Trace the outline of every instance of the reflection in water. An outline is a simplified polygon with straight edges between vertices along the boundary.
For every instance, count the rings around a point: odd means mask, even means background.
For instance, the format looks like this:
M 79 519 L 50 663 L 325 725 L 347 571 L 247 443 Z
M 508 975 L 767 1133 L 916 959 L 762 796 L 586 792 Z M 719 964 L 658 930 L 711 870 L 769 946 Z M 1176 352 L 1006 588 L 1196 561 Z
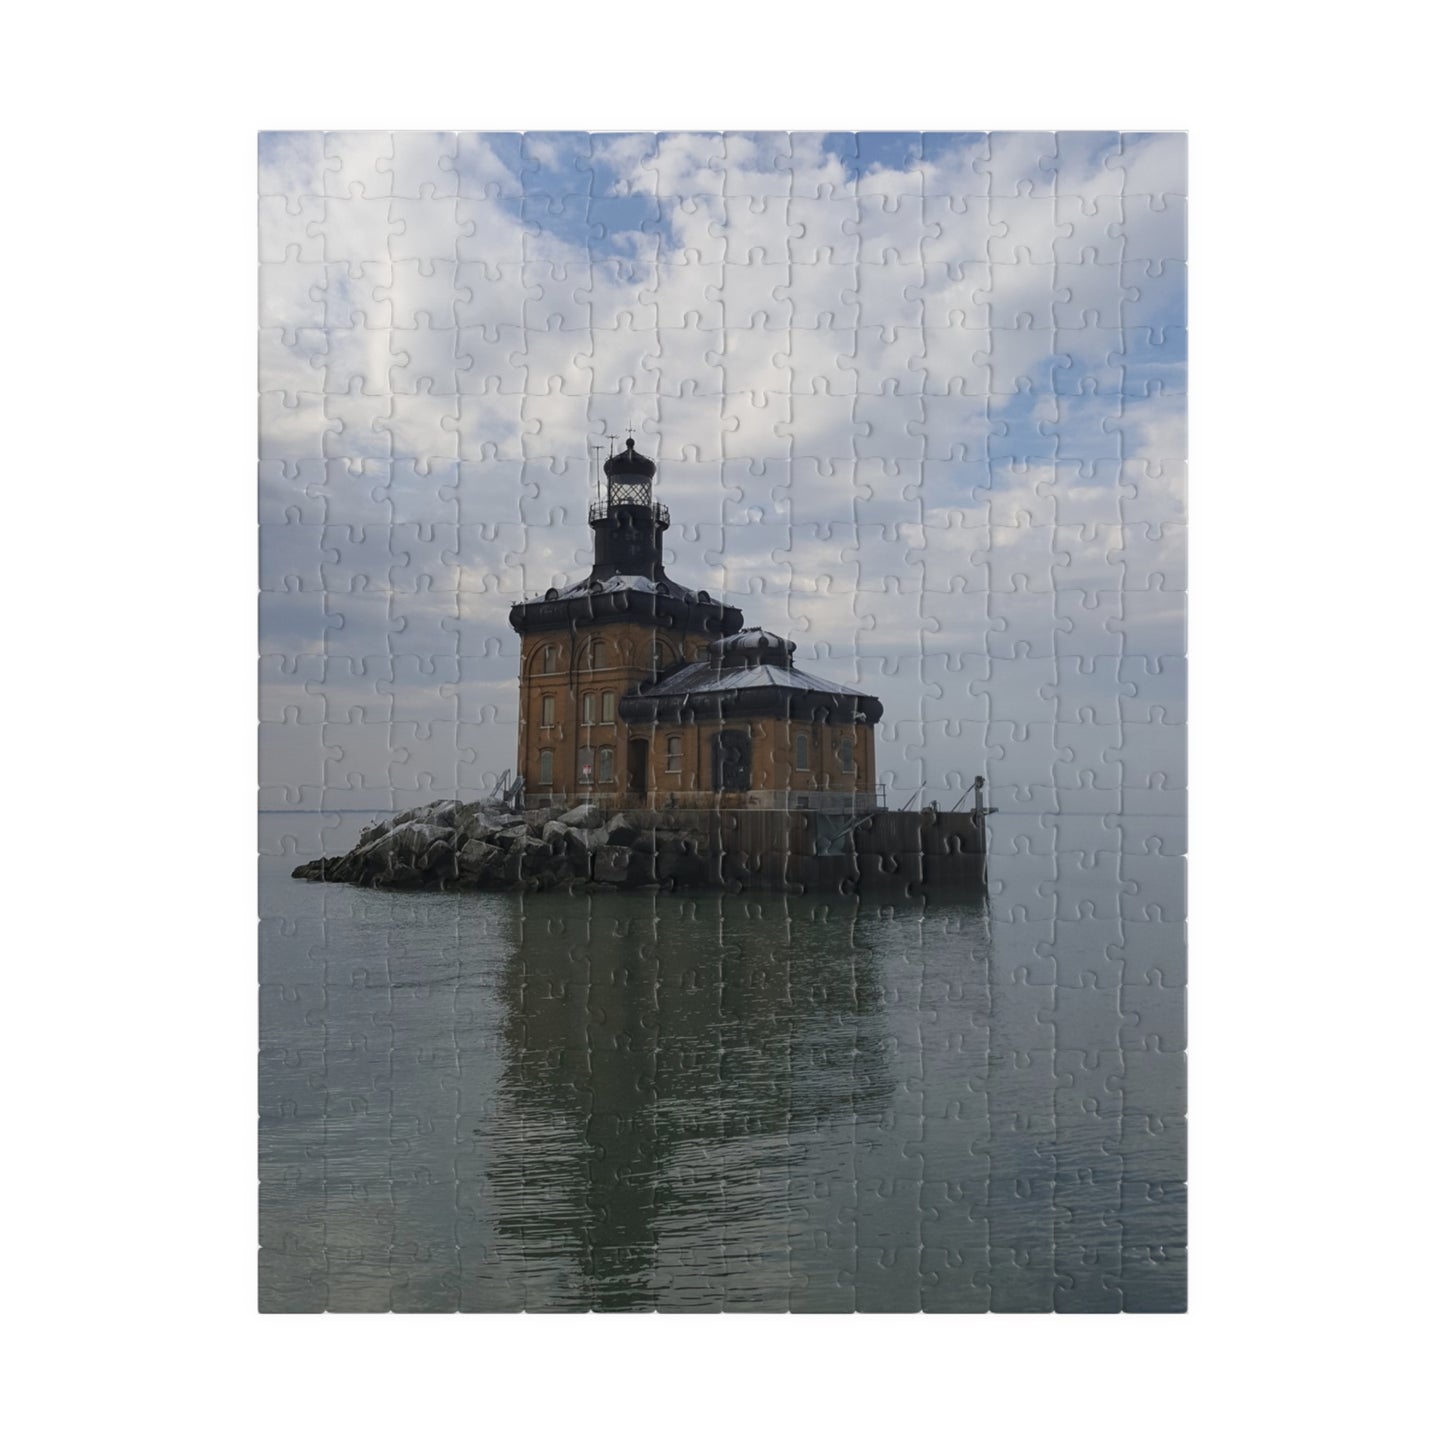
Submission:
M 866 928 L 858 928 L 855 908 L 820 919 L 794 901 L 708 897 L 683 903 L 609 895 L 530 910 L 502 978 L 504 1059 L 497 1115 L 476 1130 L 491 1158 L 525 1151 L 529 1167 L 499 1199 L 498 1232 L 516 1245 L 527 1272 L 537 1260 L 552 1260 L 578 1308 L 657 1307 L 659 1277 L 670 1280 L 677 1305 L 783 1307 L 789 1303 L 791 1167 L 806 1147 L 809 1178 L 844 1179 L 856 1140 L 879 1128 L 895 1092 L 895 1053 L 885 1032 L 882 989 Z M 729 1292 L 733 1263 L 743 1267 Z
M 979 899 L 882 902 L 712 895 L 396 895 L 294 881 L 278 858 L 263 876 L 261 1111 L 263 1309 L 1157 1310 L 1183 1308 L 1183 1103 L 1174 928 L 1152 915 L 1124 936 L 1125 923 L 1086 909 L 1073 926 L 991 918 Z

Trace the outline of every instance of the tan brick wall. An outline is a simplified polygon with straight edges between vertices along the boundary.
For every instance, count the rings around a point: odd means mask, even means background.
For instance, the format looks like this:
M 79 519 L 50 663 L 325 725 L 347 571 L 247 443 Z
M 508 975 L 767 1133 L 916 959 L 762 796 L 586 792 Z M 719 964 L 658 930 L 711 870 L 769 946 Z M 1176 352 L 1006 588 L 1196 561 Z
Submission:
M 751 719 L 720 725 L 749 731 L 752 746 L 751 791 L 873 791 L 875 774 L 873 726 L 863 724 L 840 726 L 775 719 Z M 712 763 L 712 739 L 721 728 L 715 721 L 690 726 L 664 723 L 634 727 L 632 734 L 649 740 L 649 792 L 660 795 L 710 794 L 713 788 Z M 839 745 L 845 737 L 854 742 L 854 766 L 851 774 L 843 771 Z M 668 770 L 668 740 L 676 737 L 681 742 L 681 767 L 675 771 Z M 799 732 L 808 736 L 808 767 L 796 766 L 796 739 Z
M 665 667 L 682 656 L 690 660 L 702 655 L 710 638 L 704 633 L 678 633 L 629 620 L 527 635 L 522 642 L 518 766 L 530 798 L 548 792 L 574 797 L 628 796 L 629 745 L 635 738 L 647 742 L 646 792 L 656 800 L 704 795 L 713 803 L 712 740 L 721 727 L 716 722 L 682 725 L 660 723 L 629 726 L 616 719 L 616 705 L 625 692 L 651 675 L 651 651 L 656 634 Z M 874 729 L 867 724 L 841 726 L 781 719 L 753 719 L 722 725 L 748 730 L 752 741 L 751 792 L 872 792 L 875 780 Z M 844 773 L 837 745 L 846 735 L 854 740 L 854 771 Z M 581 749 L 592 748 L 593 776 L 589 785 L 580 776 Z M 808 766 L 796 766 L 796 738 L 800 731 L 808 736 Z M 668 739 L 681 739 L 680 768 L 668 770 Z M 552 782 L 542 782 L 541 754 L 552 751 Z M 602 749 L 612 748 L 612 779 L 602 779 Z M 613 721 L 604 721 L 604 694 L 613 696 Z M 551 648 L 552 671 L 544 671 L 545 648 Z M 547 697 L 551 697 L 552 723 L 544 723 Z M 591 723 L 586 722 L 588 696 L 592 699 Z
M 528 795 L 550 791 L 576 797 L 584 791 L 621 793 L 625 785 L 627 729 L 616 717 L 616 703 L 625 692 L 651 675 L 654 636 L 660 649 L 660 666 L 668 666 L 681 657 L 696 658 L 708 644 L 709 635 L 699 632 L 680 633 L 630 620 L 527 634 L 523 640 L 519 694 L 518 773 L 526 778 Z M 592 748 L 593 782 L 585 791 L 579 774 L 580 749 Z M 613 748 L 613 781 L 605 784 L 600 778 L 602 748 Z M 542 782 L 541 754 L 545 749 L 552 752 L 552 783 Z M 613 696 L 613 722 L 603 722 L 605 693 Z M 552 723 L 545 723 L 546 698 L 551 697 Z M 592 723 L 585 722 L 588 696 L 592 698 Z M 544 670 L 546 648 L 551 648 L 551 671 Z

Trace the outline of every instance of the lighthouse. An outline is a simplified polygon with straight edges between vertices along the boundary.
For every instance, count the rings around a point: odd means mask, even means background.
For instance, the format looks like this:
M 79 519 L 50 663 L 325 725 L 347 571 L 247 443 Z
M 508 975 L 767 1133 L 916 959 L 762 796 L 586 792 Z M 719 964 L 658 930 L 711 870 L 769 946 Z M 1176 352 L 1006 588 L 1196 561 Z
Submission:
M 527 806 L 589 800 L 616 806 L 792 807 L 852 803 L 874 791 L 874 728 L 883 711 L 877 698 L 797 669 L 793 642 L 758 628 L 745 628 L 741 610 L 670 579 L 663 564 L 663 537 L 670 524 L 668 509 L 653 496 L 658 467 L 630 439 L 604 465 L 602 494 L 588 509 L 595 558 L 587 578 L 513 605 L 508 620 L 521 637 L 518 767 Z

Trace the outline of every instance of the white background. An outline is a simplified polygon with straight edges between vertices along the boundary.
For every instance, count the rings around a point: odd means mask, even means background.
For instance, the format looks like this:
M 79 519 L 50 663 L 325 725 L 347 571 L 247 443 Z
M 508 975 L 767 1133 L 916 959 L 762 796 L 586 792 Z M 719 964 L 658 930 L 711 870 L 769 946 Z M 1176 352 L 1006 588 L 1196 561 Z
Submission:
M 1438 917 L 1432 910 L 1438 646 L 1423 634 L 1439 565 L 1434 227 L 1438 123 L 1406 112 L 1434 86 L 1402 6 L 1035 4 L 989 12 L 916 2 L 893 8 L 401 5 L 74 8 L 12 23 L 6 186 L 11 207 L 7 413 L 8 593 L 11 630 L 8 1029 L 10 1309 L 19 1439 L 294 1437 L 806 1439 L 1044 1435 L 1082 1441 L 1398 1437 L 1421 1397 L 1424 1319 L 1434 1300 Z M 681 128 L 1190 129 L 1192 136 L 1193 695 L 1190 1316 L 1182 1318 L 257 1317 L 254 1312 L 254 145 L 258 128 Z

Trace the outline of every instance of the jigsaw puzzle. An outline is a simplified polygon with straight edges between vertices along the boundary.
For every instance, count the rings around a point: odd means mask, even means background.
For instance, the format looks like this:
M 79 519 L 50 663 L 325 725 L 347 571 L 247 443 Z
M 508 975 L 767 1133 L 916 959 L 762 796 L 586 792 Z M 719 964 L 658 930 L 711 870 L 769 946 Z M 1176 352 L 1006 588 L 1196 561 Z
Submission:
M 260 1307 L 262 1311 L 1179 1311 L 1185 1309 L 1185 141 L 1179 133 L 314 133 L 260 136 Z

